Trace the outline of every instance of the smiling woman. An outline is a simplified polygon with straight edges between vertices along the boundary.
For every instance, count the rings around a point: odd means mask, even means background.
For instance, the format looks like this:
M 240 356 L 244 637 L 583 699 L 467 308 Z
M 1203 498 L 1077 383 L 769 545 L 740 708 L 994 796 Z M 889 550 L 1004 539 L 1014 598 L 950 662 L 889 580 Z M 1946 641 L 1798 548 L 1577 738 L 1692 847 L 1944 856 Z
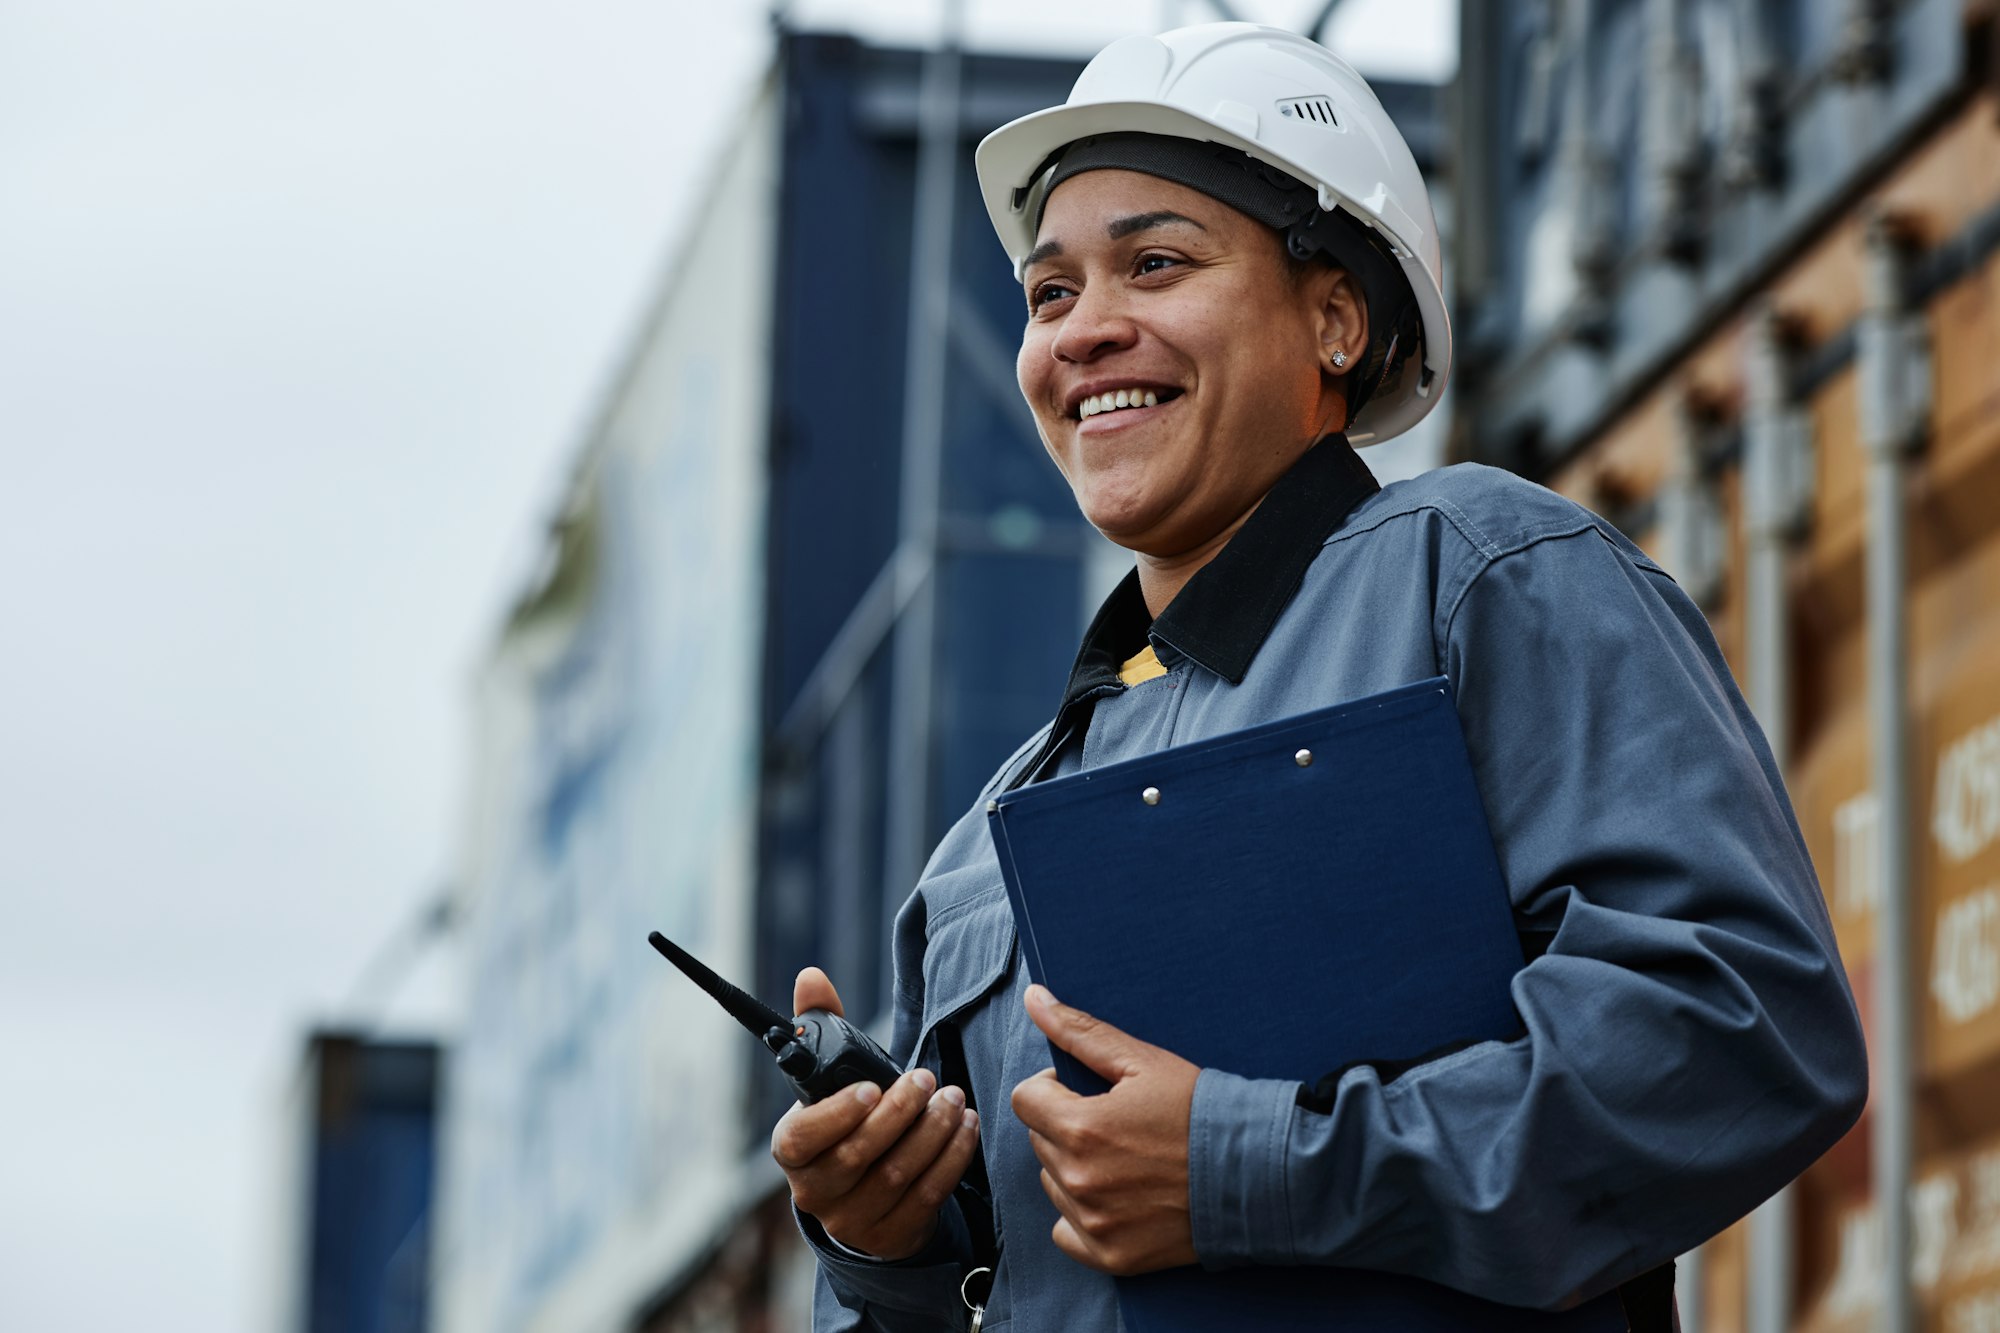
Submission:
M 1271 487 L 1316 440 L 1345 426 L 1352 363 L 1368 345 L 1367 310 L 1346 271 L 1317 263 L 1296 279 L 1281 239 L 1271 228 L 1187 186 L 1134 170 L 1101 169 L 1074 176 L 1050 194 L 1035 249 L 1022 270 L 1030 313 L 1016 369 L 1045 445 L 1068 481 L 1086 518 L 1109 538 L 1135 551 L 1148 607 L 1157 612 L 1228 541 Z
M 1087 67 L 1066 104 L 1004 126 L 979 147 L 980 186 L 1027 302 L 1017 376 L 1047 449 L 1089 521 L 1136 559 L 1087 632 L 1054 721 L 1016 753 L 946 836 L 897 921 L 894 1053 L 910 1072 L 785 1114 L 771 1145 L 820 1264 L 816 1327 L 926 1330 L 982 1327 L 1110 1331 L 1121 1326 L 1114 1278 L 1181 1266 L 1330 1266 L 1414 1277 L 1385 1308 L 1332 1302 L 1328 1327 L 1658 1333 L 1673 1326 L 1671 1261 L 1766 1198 L 1855 1122 L 1866 1083 L 1860 1032 L 1825 910 L 1772 757 L 1697 609 L 1651 560 L 1596 515 L 1501 471 L 1461 466 L 1380 488 L 1352 448 L 1403 432 L 1431 410 L 1452 364 L 1432 209 L 1407 147 L 1364 82 L 1338 58 L 1293 33 L 1222 23 L 1114 43 Z M 1447 674 L 1527 959 L 1511 983 L 1520 1034 L 1444 1052 L 1387 1051 L 1305 1083 L 1200 1067 L 1029 986 L 984 812 L 995 794 L 1344 702 Z M 1327 932 L 1330 900 L 1381 889 L 1328 848 L 1315 882 L 1254 887 L 1297 897 L 1286 930 Z M 1047 1068 L 1051 1043 L 1100 1075 L 1109 1091 L 1078 1096 Z M 797 1011 L 840 1004 L 828 977 L 808 968 L 794 990 Z M 1160 883 L 1161 913 L 1242 883 Z M 1084 857 L 1074 870 L 1079 895 L 1104 872 Z M 1205 977 L 1173 973 L 1158 986 L 1199 990 Z

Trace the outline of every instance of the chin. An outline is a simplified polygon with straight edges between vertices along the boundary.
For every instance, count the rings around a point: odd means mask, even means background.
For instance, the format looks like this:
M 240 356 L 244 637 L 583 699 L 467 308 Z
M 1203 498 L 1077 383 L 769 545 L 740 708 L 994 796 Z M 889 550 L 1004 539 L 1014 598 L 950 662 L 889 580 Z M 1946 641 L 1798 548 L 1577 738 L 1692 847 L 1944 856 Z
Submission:
M 1074 499 L 1084 518 L 1111 540 L 1128 546 L 1127 538 L 1140 537 L 1168 518 L 1180 496 L 1173 470 L 1161 467 L 1160 457 L 1125 453 L 1120 456 L 1084 457 L 1067 477 Z
M 1162 507 L 1141 496 L 1100 493 L 1076 494 L 1079 508 L 1084 518 L 1106 538 L 1122 546 L 1137 549 L 1135 543 L 1153 530 L 1163 516 Z

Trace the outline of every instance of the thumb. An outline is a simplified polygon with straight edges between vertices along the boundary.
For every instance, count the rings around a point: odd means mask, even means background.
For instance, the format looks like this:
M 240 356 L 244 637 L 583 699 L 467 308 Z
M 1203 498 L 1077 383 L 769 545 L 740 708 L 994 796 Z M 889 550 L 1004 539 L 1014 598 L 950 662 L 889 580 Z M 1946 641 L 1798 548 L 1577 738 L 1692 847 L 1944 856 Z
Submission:
M 793 1014 L 802 1014 L 812 1009 L 824 1009 L 838 1016 L 845 1016 L 837 991 L 823 970 L 815 966 L 809 966 L 801 971 L 796 978 L 794 987 Z
M 1139 1071 L 1142 1056 L 1155 1048 L 1116 1027 L 1081 1010 L 1058 1002 L 1045 986 L 1031 984 L 1026 995 L 1026 1007 L 1032 1020 L 1051 1042 L 1106 1079 L 1114 1083 Z

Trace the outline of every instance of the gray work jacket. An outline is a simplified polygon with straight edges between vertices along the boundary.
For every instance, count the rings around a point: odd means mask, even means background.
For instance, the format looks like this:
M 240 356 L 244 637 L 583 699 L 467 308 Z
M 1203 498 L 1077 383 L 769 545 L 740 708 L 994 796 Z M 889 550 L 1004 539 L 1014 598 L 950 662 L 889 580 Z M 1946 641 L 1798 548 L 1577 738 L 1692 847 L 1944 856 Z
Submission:
M 1475 1045 L 1411 1069 L 1361 1065 L 1313 1088 L 1204 1069 L 1193 1101 L 1188 1166 L 1195 1249 L 1204 1265 L 1332 1263 L 1412 1274 L 1504 1303 L 1550 1308 L 1608 1290 L 1714 1235 L 1801 1171 L 1859 1118 L 1867 1072 L 1861 1031 L 1818 886 L 1773 758 L 1698 609 L 1658 566 L 1598 516 L 1508 473 L 1466 464 L 1376 490 L 1354 451 L 1337 435 L 1311 450 L 1157 620 L 1149 622 L 1134 578 L 1113 594 L 1086 638 L 1057 722 L 1018 752 L 943 839 L 896 924 L 893 1053 L 937 1067 L 939 1023 L 959 1027 L 1005 1252 L 984 1327 L 1028 1331 L 1117 1329 L 1113 1281 L 1066 1258 L 1049 1239 L 1056 1216 L 1008 1094 L 1051 1061 L 1022 1004 L 1026 981 L 983 803 L 1038 763 L 1037 777 L 1107 764 L 1442 674 L 1449 676 L 1528 957 L 1512 988 L 1525 1036 Z M 907 1262 L 875 1263 L 841 1252 L 809 1216 L 799 1221 L 820 1262 L 816 1329 L 962 1330 L 966 1226 L 952 1204 L 931 1247 Z M 1115 667 L 1150 639 L 1168 674 L 1128 689 Z M 1162 908 L 1203 885 L 1161 885 Z

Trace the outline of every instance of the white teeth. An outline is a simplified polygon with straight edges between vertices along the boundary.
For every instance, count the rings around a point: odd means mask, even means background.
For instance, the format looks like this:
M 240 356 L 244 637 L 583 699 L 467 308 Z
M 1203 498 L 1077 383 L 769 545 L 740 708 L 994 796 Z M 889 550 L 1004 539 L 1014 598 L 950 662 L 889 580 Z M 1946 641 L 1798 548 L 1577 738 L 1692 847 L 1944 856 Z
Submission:
M 1114 391 L 1088 397 L 1079 404 L 1078 414 L 1080 418 L 1087 418 L 1108 411 L 1129 407 L 1153 407 L 1158 405 L 1159 399 L 1155 391 L 1134 388 Z

